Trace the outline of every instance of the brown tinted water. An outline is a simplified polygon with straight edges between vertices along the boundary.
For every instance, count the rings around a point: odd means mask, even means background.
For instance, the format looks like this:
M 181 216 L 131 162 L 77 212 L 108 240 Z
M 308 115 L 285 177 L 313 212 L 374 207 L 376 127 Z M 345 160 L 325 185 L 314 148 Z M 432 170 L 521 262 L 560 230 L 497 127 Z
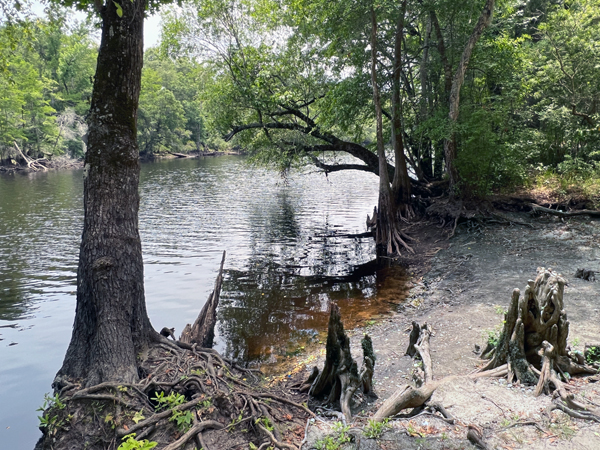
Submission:
M 328 177 L 315 173 L 293 173 L 284 181 L 276 172 L 249 167 L 241 157 L 226 157 L 184 160 L 172 160 L 142 165 L 140 227 L 144 257 L 146 300 L 154 328 L 175 327 L 177 333 L 194 320 L 212 288 L 223 249 L 227 251 L 226 268 L 216 338 L 217 349 L 247 364 L 261 363 L 273 366 L 319 341 L 319 334 L 326 330 L 328 304 L 338 302 L 347 328 L 390 311 L 404 296 L 405 275 L 397 269 L 377 269 L 369 264 L 374 252 L 372 239 L 347 236 L 365 231 L 365 219 L 377 201 L 378 178 L 362 172 L 335 173 Z M 0 176 L 0 400 L 0 448 L 31 449 L 39 434 L 35 409 L 40 406 L 61 363 L 69 340 L 75 307 L 77 257 L 82 221 L 82 174 L 81 170 L 20 175 Z

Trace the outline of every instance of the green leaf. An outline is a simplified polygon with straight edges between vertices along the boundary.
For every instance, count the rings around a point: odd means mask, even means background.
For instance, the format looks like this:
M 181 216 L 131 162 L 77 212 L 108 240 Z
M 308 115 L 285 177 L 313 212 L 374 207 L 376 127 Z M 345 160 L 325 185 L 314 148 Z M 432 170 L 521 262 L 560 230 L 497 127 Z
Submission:
M 113 2 L 116 7 L 116 12 L 120 19 L 123 15 L 123 11 L 121 5 L 113 0 Z

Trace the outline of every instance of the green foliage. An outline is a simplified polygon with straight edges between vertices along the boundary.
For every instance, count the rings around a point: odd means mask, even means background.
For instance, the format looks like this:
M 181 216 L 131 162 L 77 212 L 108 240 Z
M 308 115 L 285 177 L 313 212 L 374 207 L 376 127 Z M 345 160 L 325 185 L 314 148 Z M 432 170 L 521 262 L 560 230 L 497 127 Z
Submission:
M 44 397 L 44 401 L 41 407 L 36 410 L 44 413 L 40 416 L 38 416 L 40 428 L 45 428 L 47 433 L 50 435 L 54 435 L 59 429 L 67 424 L 73 416 L 69 415 L 66 416 L 60 412 L 66 408 L 66 404 L 61 400 L 58 393 L 52 396 L 46 393 Z
M 586 356 L 586 361 L 588 364 L 592 364 L 600 362 L 600 347 L 590 347 L 587 349 Z
M 369 418 L 368 423 L 363 432 L 364 435 L 368 438 L 373 438 L 375 439 L 380 437 L 384 433 L 387 428 L 390 428 L 389 419 L 386 418 L 382 421 L 376 421 Z
M 175 423 L 179 430 L 185 432 L 189 430 L 193 422 L 193 413 L 189 410 L 181 411 L 174 408 L 186 402 L 186 398 L 181 394 L 172 391 L 169 395 L 165 396 L 165 394 L 162 390 L 161 392 L 157 392 L 156 397 L 151 398 L 157 403 L 156 409 L 159 410 L 170 409 L 172 413 L 169 420 Z
M 89 26 L 66 20 L 65 10 L 49 8 L 47 18 L 22 22 L 18 24 L 0 24 L 0 56 L 9 62 L 0 73 L 0 160 L 20 159 L 17 147 L 29 158 L 49 157 L 67 152 L 74 156 L 81 156 L 84 150 L 81 139 L 86 130 L 83 117 L 87 112 L 91 90 L 91 79 L 94 72 L 97 51 Z M 15 43 L 16 36 L 21 38 Z
M 348 433 L 350 429 L 350 425 L 345 425 L 341 422 L 335 422 L 332 427 L 332 430 L 334 434 L 333 436 L 327 436 L 322 439 L 318 440 L 315 444 L 317 450 L 336 450 L 340 449 L 342 445 L 351 442 L 352 438 Z
M 151 155 L 167 151 L 176 152 L 202 151 L 203 149 L 224 150 L 229 148 L 215 132 L 210 131 L 207 125 L 205 101 L 206 93 L 206 84 L 209 80 L 210 71 L 203 65 L 183 57 L 171 59 L 156 49 L 150 49 L 146 54 L 146 60 L 142 75 L 142 86 L 138 116 L 138 140 L 141 154 Z
M 154 448 L 159 443 L 149 441 L 146 439 L 139 441 L 135 439 L 136 433 L 132 433 L 123 437 L 123 442 L 119 445 L 118 450 L 149 450 Z

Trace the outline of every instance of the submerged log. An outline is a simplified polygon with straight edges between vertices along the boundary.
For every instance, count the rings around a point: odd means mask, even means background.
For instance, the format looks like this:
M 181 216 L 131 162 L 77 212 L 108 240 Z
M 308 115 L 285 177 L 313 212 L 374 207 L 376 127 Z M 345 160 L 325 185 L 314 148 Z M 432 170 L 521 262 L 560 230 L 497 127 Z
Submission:
M 201 347 L 208 348 L 212 348 L 214 336 L 214 330 L 217 319 L 216 312 L 218 305 L 223 279 L 223 270 L 226 253 L 224 250 L 220 266 L 213 290 L 193 325 L 187 324 L 181 335 L 180 341 L 187 344 L 196 344 Z
M 363 339 L 362 344 L 364 354 L 362 367 L 359 373 L 356 361 L 352 358 L 350 350 L 350 341 L 344 330 L 338 305 L 332 304 L 330 308 L 330 314 L 326 347 L 326 358 L 323 370 L 319 373 L 316 367 L 311 375 L 314 379 L 308 394 L 313 397 L 327 397 L 327 403 L 339 403 L 343 414 L 347 421 L 351 419 L 351 400 L 358 388 L 362 388 L 363 392 L 367 394 L 372 393 L 372 380 L 375 357 L 370 337 L 366 334 Z

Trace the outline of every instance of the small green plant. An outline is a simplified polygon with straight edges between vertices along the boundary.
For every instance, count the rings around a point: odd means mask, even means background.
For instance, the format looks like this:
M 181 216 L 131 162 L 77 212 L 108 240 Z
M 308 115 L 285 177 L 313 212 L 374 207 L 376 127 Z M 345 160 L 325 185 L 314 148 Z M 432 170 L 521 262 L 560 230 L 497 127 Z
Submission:
M 261 422 L 268 431 L 273 431 L 274 429 L 273 425 L 270 420 L 266 417 L 261 417 L 263 418 L 259 418 L 256 422 L 258 423 Z
M 243 418 L 243 414 L 241 411 L 237 418 L 232 419 L 232 420 L 228 426 L 228 429 L 230 429 L 242 422 Z
M 145 419 L 145 417 L 142 412 L 142 410 L 139 411 L 134 414 L 134 415 L 132 419 L 135 424 L 136 424 Z
M 590 347 L 588 347 L 586 353 L 586 362 L 589 364 L 600 362 L 600 347 L 594 346 Z
M 337 439 L 340 444 L 344 444 L 350 442 L 351 440 L 351 436 L 347 433 L 350 429 L 350 425 L 345 425 L 341 422 L 335 422 L 332 428 L 334 432 L 338 435 Z
M 315 442 L 315 446 L 317 450 L 339 450 L 341 445 L 335 438 L 331 436 L 328 436 Z
M 390 428 L 389 421 L 388 417 L 381 422 L 370 419 L 369 418 L 368 423 L 364 430 L 364 435 L 368 438 L 372 438 L 376 439 L 380 437 L 384 432 L 388 428 Z
M 36 410 L 38 411 L 42 411 L 42 415 L 38 416 L 39 422 L 39 427 L 47 430 L 46 432 L 52 435 L 56 433 L 56 431 L 67 423 L 73 416 L 69 415 L 65 418 L 60 418 L 58 413 L 66 408 L 66 404 L 60 399 L 59 394 L 52 396 L 46 393 L 44 397 L 44 401 L 41 407 Z
M 495 305 L 494 308 L 496 314 L 501 316 L 507 313 L 507 310 L 503 307 L 499 305 Z
M 51 410 L 53 409 L 60 410 L 65 409 L 66 405 L 60 398 L 58 393 L 53 396 L 47 393 L 44 396 L 44 402 L 40 408 L 38 408 L 38 411 L 43 411 L 47 409 Z
M 123 441 L 117 450 L 149 450 L 154 448 L 158 443 L 153 441 L 149 441 L 146 439 L 139 441 L 135 439 L 136 433 L 132 433 L 123 437 Z
M 491 346 L 495 347 L 498 345 L 499 341 L 499 332 L 495 330 L 487 330 L 485 331 L 484 332 L 484 338 L 486 339 L 486 343 Z
M 572 345 L 573 347 L 577 347 L 578 346 L 580 342 L 580 338 L 578 337 L 577 337 L 572 340 Z
M 165 396 L 165 392 L 161 391 L 156 393 L 156 396 L 151 399 L 157 402 L 156 410 L 166 409 L 170 409 L 172 412 L 171 416 L 169 420 L 175 422 L 178 428 L 183 432 L 188 431 L 192 424 L 193 420 L 193 415 L 191 411 L 187 410 L 185 411 L 175 410 L 175 407 L 185 403 L 186 399 L 183 395 L 172 391 L 169 395 Z
M 317 441 L 315 444 L 316 450 L 339 450 L 343 444 L 349 443 L 353 438 L 347 433 L 350 429 L 350 425 L 345 425 L 341 422 L 335 422 L 332 427 L 332 429 L 335 434 L 334 436 L 327 436 L 322 439 Z
M 201 404 L 202 408 L 206 408 L 207 409 L 211 407 L 212 405 L 211 399 L 209 398 L 205 400 L 203 400 Z

